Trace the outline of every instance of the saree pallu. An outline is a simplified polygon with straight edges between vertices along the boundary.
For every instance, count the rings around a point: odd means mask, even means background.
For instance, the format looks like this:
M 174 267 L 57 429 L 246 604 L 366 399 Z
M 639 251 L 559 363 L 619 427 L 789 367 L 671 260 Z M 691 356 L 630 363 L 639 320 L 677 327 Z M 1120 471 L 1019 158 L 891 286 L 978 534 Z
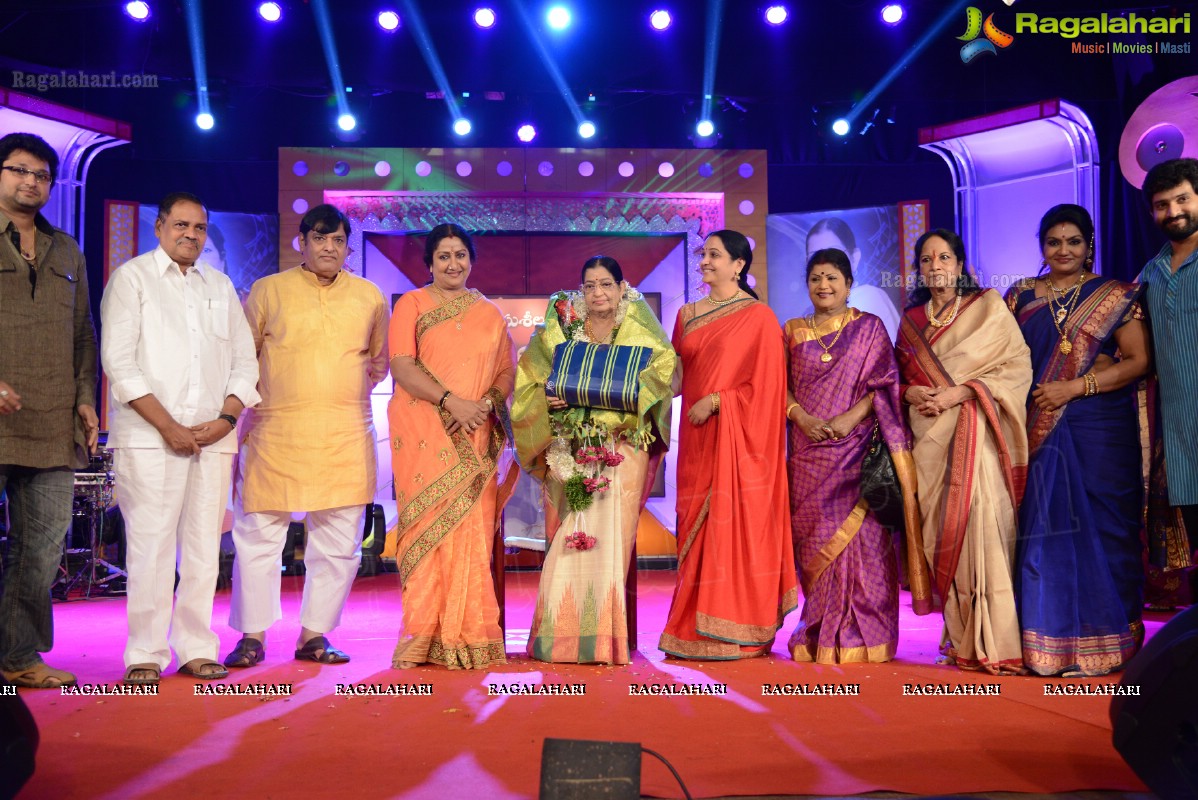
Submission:
M 390 329 L 390 357 L 409 356 L 433 379 L 457 396 L 474 399 L 490 396 L 496 412 L 472 434 L 460 429 L 451 436 L 445 430 L 451 417 L 432 403 L 416 399 L 397 384 L 388 411 L 398 513 L 396 556 L 401 580 L 403 618 L 392 664 L 433 662 L 452 668 L 483 668 L 506 661 L 498 606 L 490 566 L 499 517 L 516 479 L 516 464 L 500 465 L 507 436 L 501 423 L 514 380 L 514 353 L 506 323 L 498 309 L 474 291 L 437 305 L 424 290 L 413 290 L 397 302 Z
M 1016 512 L 1025 488 L 1027 457 L 1026 403 L 1032 375 L 1028 348 L 1017 324 L 997 291 L 985 290 L 963 298 L 956 320 L 939 329 L 930 325 L 923 305 L 906 310 L 901 326 L 897 352 L 904 392 L 909 385 L 939 387 L 968 386 L 974 397 L 934 417 L 925 417 L 912 408 L 907 412 L 913 436 L 926 560 L 943 607 L 945 626 L 941 652 L 962 668 L 998 673 L 1022 671 L 1021 645 L 1012 575 L 1017 526 Z
M 794 660 L 824 663 L 881 662 L 893 659 L 898 642 L 899 585 L 892 531 L 882 526 L 861 496 L 861 465 L 876 424 L 892 456 L 903 490 L 906 518 L 909 564 L 914 566 L 912 584 L 913 605 L 927 614 L 931 605 L 920 532 L 910 435 L 902 418 L 898 369 L 890 339 L 879 317 L 850 308 L 845 326 L 828 351 L 832 361 L 820 361 L 825 351 L 815 340 L 834 341 L 842 319 L 831 319 L 813 330 L 806 319 L 790 320 L 785 329 L 791 393 L 805 412 L 824 420 L 847 411 L 872 392 L 873 411 L 843 439 L 812 442 L 797 425 L 790 425 L 788 465 L 794 544 L 804 598 L 800 621 L 788 642 Z
M 677 528 L 679 555 L 677 583 L 658 648 L 675 657 L 727 660 L 768 653 L 785 616 L 797 607 L 797 591 L 786 482 L 785 445 L 785 354 L 777 320 L 765 304 L 744 299 L 686 320 L 681 312 L 675 325 L 674 344 L 682 359 L 682 404 L 677 481 Z M 693 425 L 685 417 L 692 404 L 717 391 L 721 407 L 702 425 Z M 698 311 L 710 304 L 700 301 Z
M 512 416 L 516 448 L 522 466 L 542 482 L 546 520 L 547 554 L 542 566 L 537 601 L 526 651 L 532 658 L 552 662 L 628 664 L 636 642 L 629 642 L 625 588 L 641 510 L 670 439 L 670 418 L 676 355 L 654 313 L 635 290 L 631 289 L 612 344 L 651 348 L 652 357 L 638 376 L 637 410 L 630 412 L 595 409 L 571 409 L 554 417 L 581 417 L 613 442 L 625 461 L 603 471 L 613 482 L 607 491 L 596 495 L 589 509 L 570 513 L 562 484 L 547 468 L 546 451 L 554 437 L 554 422 L 550 417 L 545 391 L 556 346 L 567 340 L 554 301 L 570 301 L 565 295 L 554 295 L 545 314 L 546 326 L 536 333 L 518 363 Z M 596 546 L 583 552 L 565 547 L 566 534 L 580 530 L 596 538 Z
M 1043 411 L 1028 399 L 1029 485 L 1019 513 L 1019 535 L 1016 554 L 1016 584 L 1024 663 L 1034 674 L 1106 674 L 1121 667 L 1135 653 L 1143 636 L 1141 614 L 1144 577 L 1140 538 L 1143 491 L 1135 386 L 1075 399 L 1054 412 Z M 1034 282 L 1017 284 L 1008 294 L 1008 302 L 1031 350 L 1035 385 L 1076 379 L 1090 370 L 1099 354 L 1114 355 L 1114 331 L 1125 322 L 1142 316 L 1137 301 L 1140 289 L 1117 281 L 1096 279 L 1082 284 L 1075 308 L 1062 325 L 1073 350 L 1067 355 L 1059 352 L 1060 337 L 1048 299 L 1036 297 Z

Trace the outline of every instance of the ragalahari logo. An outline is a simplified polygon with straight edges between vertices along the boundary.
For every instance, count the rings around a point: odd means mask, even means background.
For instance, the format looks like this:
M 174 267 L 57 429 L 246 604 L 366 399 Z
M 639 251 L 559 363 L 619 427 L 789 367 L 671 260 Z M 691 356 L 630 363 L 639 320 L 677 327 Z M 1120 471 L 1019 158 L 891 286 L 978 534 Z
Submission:
M 971 6 L 966 9 L 967 19 L 966 33 L 956 38 L 967 43 L 961 49 L 961 58 L 964 63 L 968 63 L 983 53 L 997 54 L 996 48 L 1004 49 L 1010 46 L 1014 40 L 1013 36 L 999 29 L 993 21 L 993 14 L 986 16 L 983 23 L 983 14 L 979 8 Z

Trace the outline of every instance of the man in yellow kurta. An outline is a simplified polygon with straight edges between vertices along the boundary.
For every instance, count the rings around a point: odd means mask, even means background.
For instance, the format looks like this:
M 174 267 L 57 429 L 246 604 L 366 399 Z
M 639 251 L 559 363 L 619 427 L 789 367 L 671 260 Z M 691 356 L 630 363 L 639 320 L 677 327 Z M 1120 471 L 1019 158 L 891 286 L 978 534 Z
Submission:
M 303 265 L 255 281 L 245 308 L 259 356 L 261 402 L 250 421 L 240 455 L 239 488 L 232 536 L 236 550 L 230 625 L 244 636 L 223 663 L 230 667 L 252 667 L 265 657 L 265 631 L 281 617 L 280 590 L 281 557 L 292 512 L 307 512 L 306 576 L 295 658 L 333 664 L 350 660 L 324 637 L 337 626 L 359 564 L 364 506 L 372 501 L 377 484 L 375 437 L 370 399 L 371 390 L 387 374 L 387 310 L 382 294 L 373 283 L 343 271 L 351 222 L 336 208 L 327 204 L 312 208 L 300 223 Z

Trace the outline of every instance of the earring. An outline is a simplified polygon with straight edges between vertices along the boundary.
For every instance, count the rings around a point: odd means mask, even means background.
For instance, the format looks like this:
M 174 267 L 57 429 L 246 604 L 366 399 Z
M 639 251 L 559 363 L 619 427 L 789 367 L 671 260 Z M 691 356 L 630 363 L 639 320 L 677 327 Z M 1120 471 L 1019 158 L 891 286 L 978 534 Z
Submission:
M 1092 234 L 1087 255 L 1084 264 L 1084 268 L 1088 271 L 1093 271 L 1094 236 Z

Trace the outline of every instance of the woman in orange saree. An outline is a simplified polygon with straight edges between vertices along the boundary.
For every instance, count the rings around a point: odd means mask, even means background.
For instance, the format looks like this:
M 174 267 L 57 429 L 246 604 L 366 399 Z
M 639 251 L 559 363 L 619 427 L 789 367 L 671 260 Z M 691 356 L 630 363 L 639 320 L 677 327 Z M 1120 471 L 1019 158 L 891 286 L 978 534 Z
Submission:
M 797 583 L 791 534 L 785 455 L 786 362 L 781 331 L 772 310 L 756 300 L 746 281 L 753 254 L 744 235 L 726 230 L 712 233 L 705 242 L 701 263 L 703 279 L 712 289 L 707 298 L 683 307 L 676 321 L 673 342 L 682 360 L 682 420 L 680 425 L 677 489 L 678 580 L 659 648 L 670 656 L 693 659 L 728 660 L 767 654 L 786 615 L 797 607 Z
M 922 283 L 902 318 L 897 348 L 904 402 L 908 403 L 926 559 L 943 609 L 945 627 L 940 648 L 945 659 L 961 668 L 1001 674 L 1023 673 L 1022 649 L 1013 586 L 1013 569 L 1017 529 L 1016 514 L 1026 483 L 1028 452 L 1025 403 L 1032 378 L 1030 351 L 998 291 L 981 289 L 964 268 L 964 245 L 955 233 L 938 228 L 921 236 L 914 248 Z
M 401 669 L 430 661 L 451 668 L 481 669 L 506 661 L 497 600 L 490 570 L 492 550 L 502 508 L 515 484 L 516 464 L 499 465 L 506 441 L 506 404 L 514 385 L 514 350 L 502 313 L 478 292 L 464 287 L 476 253 L 469 236 L 454 224 L 434 227 L 426 240 L 425 261 L 432 273 L 431 285 L 407 293 L 397 302 L 391 322 L 389 344 L 395 389 L 388 413 L 398 513 L 397 556 L 402 589 L 402 623 L 392 665 Z

